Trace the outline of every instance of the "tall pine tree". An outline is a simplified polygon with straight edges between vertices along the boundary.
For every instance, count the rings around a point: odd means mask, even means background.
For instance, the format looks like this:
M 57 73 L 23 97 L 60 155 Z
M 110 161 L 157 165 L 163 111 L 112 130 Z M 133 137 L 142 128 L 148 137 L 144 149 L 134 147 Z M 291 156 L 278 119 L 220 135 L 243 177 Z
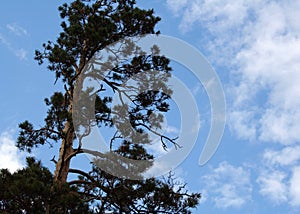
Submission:
M 191 213 L 190 209 L 196 207 L 200 198 L 200 193 L 189 193 L 185 188 L 185 184 L 178 184 L 172 173 L 162 178 L 152 178 L 131 180 L 113 175 L 104 170 L 104 166 L 114 167 L 121 172 L 128 169 L 118 162 L 112 154 L 136 160 L 146 160 L 148 164 L 137 170 L 141 173 L 150 166 L 154 157 L 147 150 L 144 145 L 152 141 L 145 132 L 149 131 L 159 136 L 163 147 L 167 147 L 168 143 L 178 146 L 175 140 L 155 132 L 153 128 L 160 127 L 161 113 L 168 111 L 169 107 L 168 102 L 171 92 L 163 93 L 153 90 L 146 91 L 133 97 L 134 105 L 128 108 L 129 122 L 135 131 L 144 137 L 143 142 L 135 142 L 134 138 L 128 139 L 128 130 L 120 125 L 110 141 L 111 153 L 101 153 L 101 151 L 89 151 L 95 158 L 90 171 L 71 168 L 70 162 L 79 154 L 89 152 L 81 147 L 81 142 L 76 135 L 76 130 L 73 119 L 76 90 L 75 84 L 80 82 L 87 65 L 97 53 L 109 45 L 122 39 L 145 34 L 159 34 L 155 30 L 155 26 L 161 18 L 154 16 L 154 10 L 145 10 L 135 7 L 135 0 L 102 0 L 90 1 L 76 0 L 69 4 L 64 4 L 59 7 L 60 15 L 63 20 L 61 24 L 62 31 L 55 42 L 49 41 L 43 45 L 43 51 L 36 51 L 36 59 L 39 64 L 47 63 L 50 71 L 54 72 L 57 81 L 62 81 L 63 91 L 55 92 L 50 98 L 44 99 L 48 109 L 43 128 L 35 129 L 30 122 L 26 121 L 20 124 L 20 134 L 16 145 L 21 149 L 30 152 L 33 148 L 48 144 L 53 145 L 57 142 L 60 147 L 58 159 L 53 158 L 56 168 L 53 175 L 48 169 L 32 158 L 27 159 L 27 167 L 12 174 L 5 169 L 0 172 L 1 180 L 0 211 L 8 213 L 143 213 Z M 95 122 L 98 127 L 108 127 L 119 126 L 116 117 L 120 108 L 111 109 L 112 97 L 102 94 L 107 90 L 125 95 L 122 84 L 133 75 L 157 70 L 169 76 L 172 70 L 169 66 L 169 60 L 163 56 L 151 55 L 139 55 L 129 60 L 125 60 L 112 68 L 103 79 L 101 88 L 92 100 L 95 106 L 95 120 L 88 122 L 88 126 Z M 70 179 L 70 173 L 79 175 L 77 179 Z M 150 115 L 156 115 L 156 124 L 152 122 Z M 159 52 L 154 47 L 153 52 Z

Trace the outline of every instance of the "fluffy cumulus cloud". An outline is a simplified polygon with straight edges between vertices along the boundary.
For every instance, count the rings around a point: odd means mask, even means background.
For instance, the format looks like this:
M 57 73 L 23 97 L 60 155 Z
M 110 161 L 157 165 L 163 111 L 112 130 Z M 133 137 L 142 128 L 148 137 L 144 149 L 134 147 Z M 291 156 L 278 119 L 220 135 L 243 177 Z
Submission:
M 250 178 L 250 174 L 247 170 L 242 167 L 237 167 L 233 166 L 226 162 L 221 162 L 218 167 L 214 169 L 208 174 L 202 177 L 201 179 L 204 183 L 205 188 L 203 192 L 209 192 L 209 195 L 203 195 L 207 200 L 211 200 L 215 203 L 216 207 L 223 209 L 230 208 L 238 208 L 244 205 L 251 200 L 252 188 Z
M 252 1 L 246 0 L 237 1 L 221 0 L 193 0 L 188 2 L 177 0 L 167 0 L 170 10 L 182 15 L 181 30 L 185 32 L 197 27 L 204 29 L 210 34 L 209 39 L 206 44 L 212 55 L 211 60 L 216 61 L 231 70 L 232 81 L 227 97 L 232 101 L 229 106 L 229 119 L 231 127 L 239 137 L 247 139 L 256 139 L 260 141 L 276 142 L 286 145 L 294 144 L 300 141 L 300 122 L 300 88 L 298 84 L 300 76 L 300 36 L 300 12 L 300 1 L 270 1 L 256 0 Z
M 13 172 L 23 167 L 23 163 L 24 155 L 20 153 L 15 145 L 15 142 L 12 136 L 11 132 L 4 132 L 0 134 L 0 169 L 2 168 L 6 168 Z
M 300 146 L 294 146 L 296 147 L 290 146 L 289 146 L 279 150 L 271 150 L 269 149 L 264 152 L 263 157 L 264 162 L 269 166 L 284 166 L 284 167 L 288 166 L 292 166 L 297 165 L 300 159 Z
M 278 204 L 280 204 L 287 201 L 288 199 L 288 187 L 285 181 L 287 177 L 286 173 L 281 171 L 263 171 L 257 180 L 259 184 L 260 188 L 259 193 L 260 191 L 260 194 L 270 199 L 273 203 Z
M 260 174 L 256 182 L 259 184 L 259 193 L 269 199 L 272 203 L 277 204 L 289 203 L 293 207 L 299 208 L 300 204 L 300 164 L 300 146 L 285 146 L 284 148 L 275 150 L 268 149 L 264 151 L 261 167 L 262 166 Z

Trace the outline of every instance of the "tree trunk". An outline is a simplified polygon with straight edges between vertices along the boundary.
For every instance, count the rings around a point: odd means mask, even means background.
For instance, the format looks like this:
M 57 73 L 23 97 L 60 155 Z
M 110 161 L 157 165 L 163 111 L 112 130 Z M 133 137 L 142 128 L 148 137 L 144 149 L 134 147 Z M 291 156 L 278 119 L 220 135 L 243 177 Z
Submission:
M 73 153 L 73 143 L 75 135 L 74 127 L 73 126 L 71 127 L 70 121 L 66 121 L 63 131 L 65 135 L 65 136 L 62 141 L 60 148 L 58 161 L 56 165 L 56 169 L 54 175 L 54 181 L 58 183 L 56 184 L 62 185 L 60 184 L 66 183 L 69 170 L 70 166 L 70 163 L 71 159 L 65 159 L 70 156 L 69 155 Z M 74 76 L 79 76 L 77 80 L 77 84 L 80 89 L 81 89 L 83 82 L 83 77 L 80 77 L 80 74 L 85 64 L 85 58 L 81 56 L 79 67 L 75 66 L 76 70 L 76 75 Z M 69 112 L 72 116 L 73 104 L 73 88 L 71 92 L 66 89 L 66 93 L 70 100 L 68 101 L 69 103 L 68 108 L 69 106 Z M 84 41 L 84 45 L 83 50 L 87 49 L 86 42 L 87 41 Z
M 58 161 L 56 165 L 56 169 L 54 175 L 54 180 L 57 184 L 62 185 L 60 184 L 66 183 L 69 169 L 70 165 L 70 159 L 68 160 L 65 159 L 73 152 L 73 148 L 74 132 L 74 128 L 72 127 L 70 127 L 70 123 L 68 120 L 65 124 L 64 130 L 63 131 L 65 135 L 64 139 L 63 139 L 61 144 L 59 153 L 59 157 Z

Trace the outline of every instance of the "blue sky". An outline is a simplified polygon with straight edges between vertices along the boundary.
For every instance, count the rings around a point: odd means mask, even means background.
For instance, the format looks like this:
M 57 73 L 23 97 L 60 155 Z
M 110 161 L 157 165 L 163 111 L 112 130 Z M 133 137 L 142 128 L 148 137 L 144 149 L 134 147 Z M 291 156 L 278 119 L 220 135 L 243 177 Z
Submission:
M 227 123 L 220 147 L 211 160 L 204 166 L 198 166 L 198 160 L 209 129 L 210 106 L 206 93 L 200 83 L 194 82 L 187 83 L 199 105 L 201 124 L 198 140 L 193 150 L 186 160 L 176 170 L 176 174 L 179 179 L 187 182 L 189 190 L 202 192 L 203 197 L 200 205 L 194 213 L 300 213 L 300 88 L 299 84 L 300 78 L 300 1 L 269 1 L 257 0 L 253 1 L 243 0 L 238 1 L 220 0 L 158 0 L 148 1 L 137 1 L 141 7 L 153 8 L 162 19 L 158 27 L 163 34 L 177 37 L 189 43 L 201 51 L 215 69 L 223 85 L 227 106 Z M 43 99 L 50 96 L 53 91 L 61 89 L 59 85 L 54 85 L 54 76 L 43 66 L 38 66 L 33 59 L 34 50 L 41 48 L 42 43 L 56 38 L 60 30 L 60 22 L 57 9 L 60 3 L 55 1 L 13 1 L 3 2 L 0 11 L 0 36 L 1 76 L 0 83 L 1 90 L 0 115 L 0 167 L 9 168 L 13 171 L 23 166 L 25 154 L 18 152 L 13 145 L 17 136 L 17 124 L 26 119 L 32 121 L 37 127 L 42 125 L 46 110 Z M 54 165 L 49 161 L 53 154 L 46 146 L 40 150 L 35 150 L 33 154 L 52 170 Z

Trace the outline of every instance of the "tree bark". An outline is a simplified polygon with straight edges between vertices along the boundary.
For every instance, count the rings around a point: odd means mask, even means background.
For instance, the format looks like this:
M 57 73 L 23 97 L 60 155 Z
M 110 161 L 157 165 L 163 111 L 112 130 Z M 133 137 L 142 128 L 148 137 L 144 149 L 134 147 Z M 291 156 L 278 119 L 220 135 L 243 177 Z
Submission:
M 69 121 L 68 120 L 65 124 L 63 132 L 64 132 L 65 136 L 62 141 L 59 152 L 59 157 L 58 161 L 56 165 L 56 169 L 54 175 L 54 180 L 57 184 L 62 185 L 60 184 L 66 183 L 69 170 L 70 164 L 71 159 L 66 159 L 73 151 L 74 130 Z

